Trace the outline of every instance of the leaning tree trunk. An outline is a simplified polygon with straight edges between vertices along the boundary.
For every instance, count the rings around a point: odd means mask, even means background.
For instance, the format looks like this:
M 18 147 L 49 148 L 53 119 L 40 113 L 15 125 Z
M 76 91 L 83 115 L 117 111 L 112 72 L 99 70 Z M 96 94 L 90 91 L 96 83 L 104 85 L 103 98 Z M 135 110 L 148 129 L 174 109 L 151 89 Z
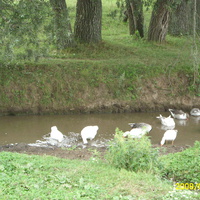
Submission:
M 73 35 L 69 17 L 68 12 L 67 6 L 65 0 L 50 0 L 51 5 L 54 12 L 54 23 L 56 40 L 56 44 L 58 49 L 64 49 L 68 47 L 73 47 L 75 44 L 74 37 Z
M 78 0 L 77 2 L 76 15 L 75 27 L 74 28 L 75 38 L 78 42 L 83 43 L 97 43 L 101 41 L 102 39 L 101 33 L 102 19 L 102 4 L 101 0 Z
M 171 0 L 157 0 L 155 4 L 153 9 L 150 23 L 148 33 L 148 40 L 151 41 L 161 42 L 165 41 L 166 35 L 167 35 L 169 19 L 169 11 L 168 7 Z
M 175 10 L 173 10 L 170 16 L 169 30 L 169 34 L 176 36 L 192 34 L 192 19 L 193 21 L 192 11 L 193 3 L 190 1 L 186 0 L 182 0 L 182 1 L 177 7 Z
M 136 34 L 134 33 L 137 31 L 138 31 L 140 35 L 140 37 L 144 37 L 144 33 L 143 26 L 144 22 L 143 9 L 143 2 L 140 0 L 126 0 L 126 5 L 128 14 L 129 24 L 129 29 L 130 35 Z

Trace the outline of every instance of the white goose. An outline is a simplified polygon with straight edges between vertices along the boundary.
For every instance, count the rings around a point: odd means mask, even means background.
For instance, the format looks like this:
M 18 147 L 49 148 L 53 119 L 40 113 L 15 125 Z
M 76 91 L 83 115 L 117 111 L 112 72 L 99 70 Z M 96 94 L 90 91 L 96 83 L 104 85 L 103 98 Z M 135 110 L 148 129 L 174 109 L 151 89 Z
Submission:
M 86 126 L 86 127 L 82 129 L 81 134 L 82 139 L 84 144 L 87 144 L 88 143 L 87 139 L 91 139 L 90 140 L 94 139 L 96 135 L 99 128 L 98 126 Z
M 176 140 L 178 130 L 167 130 L 164 134 L 162 139 L 161 142 L 161 146 L 163 146 L 166 140 L 167 141 L 172 141 L 172 145 L 173 145 L 175 138 Z
M 51 130 L 50 137 L 59 141 L 59 142 L 63 142 L 62 141 L 64 137 L 62 133 L 58 130 L 56 126 L 52 126 L 54 127 L 51 127 Z
M 140 138 L 144 135 L 148 133 L 152 130 L 152 126 L 148 124 L 144 123 L 130 123 L 128 124 L 130 125 L 132 129 L 133 130 L 124 132 L 123 137 L 134 138 Z
M 135 139 L 136 138 L 140 138 L 147 133 L 141 130 L 143 129 L 139 128 L 134 128 L 130 131 L 127 131 L 123 133 L 123 137 L 134 138 Z
M 167 117 L 163 117 L 160 113 L 160 116 L 155 117 L 159 119 L 160 119 L 162 125 L 170 127 L 174 127 L 175 126 L 175 122 L 173 118 L 170 117 L 172 116 Z
M 149 124 L 145 123 L 141 122 L 143 123 L 131 123 L 127 124 L 130 125 L 132 129 L 138 128 L 142 130 L 143 132 L 148 133 L 152 130 L 152 126 Z
M 200 116 L 200 109 L 198 108 L 194 108 L 190 111 L 190 115 L 195 116 Z
M 181 110 L 169 109 L 170 114 L 171 112 L 172 117 L 176 118 L 177 119 L 184 119 L 184 120 L 189 118 L 189 117 L 188 113 L 186 113 Z

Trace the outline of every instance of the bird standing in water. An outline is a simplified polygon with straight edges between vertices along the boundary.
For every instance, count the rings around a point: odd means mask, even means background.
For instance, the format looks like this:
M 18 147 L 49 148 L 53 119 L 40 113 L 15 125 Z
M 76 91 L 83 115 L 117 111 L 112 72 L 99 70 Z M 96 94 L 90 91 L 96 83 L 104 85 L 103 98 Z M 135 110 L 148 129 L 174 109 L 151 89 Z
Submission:
M 185 120 L 189 118 L 189 117 L 188 113 L 186 113 L 181 110 L 169 109 L 170 114 L 171 112 L 172 117 L 177 118 L 175 119 L 180 119 L 183 120 L 181 119 Z
M 59 141 L 59 142 L 63 142 L 62 141 L 64 137 L 62 133 L 58 130 L 56 126 L 52 126 L 54 127 L 51 127 L 51 130 L 50 137 Z
M 198 108 L 194 108 L 190 111 L 190 115 L 195 116 L 200 116 L 200 109 Z
M 161 142 L 161 146 L 163 146 L 166 141 L 172 141 L 172 145 L 173 145 L 175 138 L 176 140 L 178 130 L 167 130 L 164 134 L 162 139 Z
M 167 117 L 163 117 L 160 113 L 160 116 L 155 117 L 161 120 L 161 124 L 165 126 L 174 127 L 175 126 L 175 122 L 173 118 L 170 117 L 172 116 Z
M 90 140 L 94 139 L 96 135 L 99 128 L 98 126 L 86 126 L 86 127 L 82 129 L 81 134 L 82 139 L 84 144 L 87 144 L 88 143 L 87 139 L 91 139 Z

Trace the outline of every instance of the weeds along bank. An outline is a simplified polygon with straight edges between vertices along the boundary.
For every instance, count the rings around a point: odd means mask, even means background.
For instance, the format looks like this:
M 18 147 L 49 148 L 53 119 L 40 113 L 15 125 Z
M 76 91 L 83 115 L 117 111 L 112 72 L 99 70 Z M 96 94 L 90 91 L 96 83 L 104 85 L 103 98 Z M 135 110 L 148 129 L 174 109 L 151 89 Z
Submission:
M 192 85 L 193 81 L 191 72 L 185 73 L 182 67 L 174 69 L 161 66 L 153 65 L 148 66 L 143 63 L 134 62 L 133 59 L 128 58 L 124 59 L 101 59 L 97 60 L 85 59 L 58 59 L 54 59 L 42 60 L 38 63 L 16 64 L 1 64 L 0 71 L 0 112 L 2 115 L 11 114 L 40 114 L 79 113 L 102 112 L 121 112 L 144 111 L 155 111 L 168 109 L 170 107 L 184 108 L 189 110 L 192 107 L 199 107 L 200 101 L 197 93 L 193 89 Z

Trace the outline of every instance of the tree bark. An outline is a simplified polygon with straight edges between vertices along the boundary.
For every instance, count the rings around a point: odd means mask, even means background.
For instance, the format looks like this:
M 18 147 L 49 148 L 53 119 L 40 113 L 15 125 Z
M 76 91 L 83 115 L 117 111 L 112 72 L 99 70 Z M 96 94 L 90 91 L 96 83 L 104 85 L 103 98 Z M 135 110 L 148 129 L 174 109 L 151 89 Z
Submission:
M 73 35 L 69 17 L 68 12 L 67 6 L 65 0 L 50 0 L 51 5 L 54 12 L 55 17 L 54 18 L 54 25 L 56 40 L 57 48 L 60 49 L 64 49 L 68 47 L 73 47 L 75 44 L 74 37 Z
M 170 17 L 169 30 L 169 34 L 176 36 L 183 35 L 187 35 L 192 33 L 192 17 L 193 19 L 192 12 L 192 2 L 187 0 L 182 0 L 182 1 L 177 7 L 171 14 Z
M 101 0 L 78 0 L 77 2 L 75 28 L 74 27 L 75 39 L 80 43 L 97 43 L 101 41 L 102 41 L 101 31 L 102 21 L 102 4 Z
M 167 35 L 169 20 L 169 9 L 168 7 L 171 2 L 171 0 L 157 0 L 155 4 L 153 9 L 150 23 L 148 33 L 148 40 L 151 41 L 161 42 L 165 41 L 166 35 Z
M 189 35 L 193 34 L 193 25 L 194 7 L 194 1 L 184 0 L 182 0 L 182 1 L 172 13 L 171 12 L 169 27 L 169 33 L 172 35 L 178 36 L 181 35 Z M 196 22 L 196 32 L 199 33 L 200 33 L 200 1 L 197 1 L 196 4 L 196 11 L 197 15 Z
M 137 31 L 138 31 L 140 35 L 140 37 L 144 37 L 144 33 L 143 26 L 144 22 L 143 9 L 143 4 L 141 0 L 126 0 L 126 5 L 128 14 L 129 24 L 129 29 L 130 35 L 136 34 L 134 33 Z
M 199 35 L 200 31 L 200 1 L 196 1 L 196 17 L 197 15 L 196 20 L 196 31 Z M 192 11 L 192 18 L 193 16 L 194 10 L 193 12 L 194 6 L 194 2 L 192 1 L 193 2 L 192 5 L 192 9 L 193 13 Z

